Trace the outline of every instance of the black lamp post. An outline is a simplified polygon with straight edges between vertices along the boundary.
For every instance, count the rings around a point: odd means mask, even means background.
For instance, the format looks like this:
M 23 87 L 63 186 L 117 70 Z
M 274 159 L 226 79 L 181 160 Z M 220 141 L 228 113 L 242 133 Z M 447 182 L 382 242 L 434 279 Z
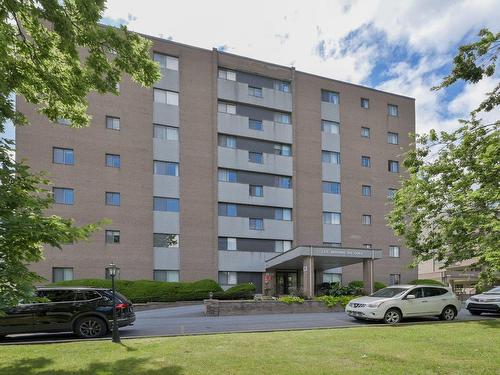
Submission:
M 113 317 L 112 338 L 112 342 L 116 343 L 120 343 L 121 342 L 119 334 L 117 321 L 116 310 L 116 304 L 117 306 L 116 299 L 115 278 L 119 273 L 119 268 L 113 263 L 111 263 L 107 268 L 107 269 L 112 281 L 112 285 L 113 307 Z

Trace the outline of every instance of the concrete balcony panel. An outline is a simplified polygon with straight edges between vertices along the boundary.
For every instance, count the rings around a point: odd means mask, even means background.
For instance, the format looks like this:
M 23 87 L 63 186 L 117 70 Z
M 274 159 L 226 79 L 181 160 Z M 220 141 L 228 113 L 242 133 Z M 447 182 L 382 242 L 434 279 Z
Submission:
M 341 225 L 335 224 L 323 224 L 323 242 L 337 243 L 341 243 Z
M 179 141 L 165 140 L 154 138 L 153 141 L 153 156 L 154 160 L 166 161 L 179 162 Z
M 180 251 L 178 247 L 165 248 L 161 247 L 154 247 L 154 269 L 165 270 L 180 270 Z
M 159 103 L 153 103 L 153 122 L 157 124 L 167 125 L 172 126 L 179 127 L 179 106 L 167 104 Z
M 179 198 L 179 177 L 175 176 L 158 175 L 154 175 L 153 178 L 154 196 L 161 196 L 166 197 Z
M 260 205 L 293 208 L 293 190 L 289 189 L 266 186 L 263 187 L 264 191 L 263 197 L 257 197 L 249 196 L 249 185 L 247 184 L 224 182 L 218 182 L 218 197 L 219 201 L 254 205 Z
M 265 272 L 265 259 L 276 255 L 276 253 L 260 252 L 234 251 L 219 251 L 218 253 L 219 271 L 228 271 L 251 272 Z
M 293 240 L 293 221 L 285 221 L 269 219 L 264 219 L 264 230 L 249 230 L 249 218 L 239 217 L 233 217 L 219 216 L 218 221 L 218 226 L 219 236 L 228 237 L 258 238 L 263 239 Z
M 224 113 L 218 113 L 218 130 L 220 133 L 231 134 L 246 137 L 267 140 L 290 144 L 293 143 L 293 130 L 292 125 L 282 124 L 264 120 L 263 123 L 263 130 L 257 130 L 249 129 L 248 124 L 248 117 L 228 114 Z
M 331 121 L 340 122 L 339 105 L 337 104 L 326 102 L 321 102 L 321 115 L 322 119 Z
M 323 193 L 323 211 L 332 212 L 341 212 L 341 195 L 339 194 L 333 194 Z
M 179 213 L 173 212 L 153 211 L 153 221 L 154 233 L 159 233 L 178 234 L 180 233 L 179 228 L 180 230 L 179 219 Z
M 326 163 L 322 163 L 322 176 L 323 180 L 328 181 L 341 181 L 340 178 L 340 165 L 336 164 Z
M 278 174 L 291 176 L 293 173 L 293 159 L 292 157 L 263 153 L 263 163 L 261 164 L 249 162 L 248 157 L 249 153 L 245 150 L 235 149 L 223 147 L 218 147 L 218 159 L 219 167 L 233 169 L 247 170 L 265 173 Z
M 322 132 L 322 150 L 333 151 L 340 152 L 340 136 L 337 134 L 331 134 Z
M 175 70 L 167 69 L 161 69 L 161 73 L 162 77 L 154 86 L 161 89 L 173 91 L 178 92 L 179 90 L 179 72 Z
M 218 97 L 225 100 L 232 101 L 276 109 L 281 111 L 292 112 L 292 97 L 291 93 L 286 93 L 281 91 L 268 88 L 262 88 L 262 98 L 249 95 L 248 92 L 248 84 L 224 79 L 218 79 Z

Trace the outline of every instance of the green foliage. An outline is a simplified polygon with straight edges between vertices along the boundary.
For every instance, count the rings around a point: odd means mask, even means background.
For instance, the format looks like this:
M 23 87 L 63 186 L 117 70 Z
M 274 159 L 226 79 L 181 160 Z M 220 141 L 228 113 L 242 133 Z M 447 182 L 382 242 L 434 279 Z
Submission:
M 364 282 L 360 280 L 354 280 L 348 283 L 348 287 L 356 289 L 363 289 L 364 287 Z
M 438 281 L 430 279 L 418 279 L 410 282 L 409 284 L 414 285 L 432 285 L 441 286 L 445 286 L 444 284 Z
M 377 291 L 379 290 L 387 287 L 387 285 L 382 282 L 376 281 L 374 284 L 374 290 Z
M 230 300 L 245 299 L 253 299 L 256 289 L 255 285 L 251 283 L 244 283 L 233 286 L 225 291 L 214 293 L 213 298 L 220 299 Z
M 222 292 L 222 288 L 213 280 L 206 279 L 193 282 L 166 282 L 146 280 L 115 280 L 117 290 L 135 303 L 158 302 L 165 302 L 186 301 L 207 299 L 210 292 L 216 293 Z M 111 288 L 111 280 L 97 279 L 83 279 L 81 280 L 74 280 L 55 283 L 50 286 L 79 286 L 94 287 Z
M 359 296 L 349 295 L 339 296 L 323 295 L 325 296 L 316 297 L 315 300 L 323 302 L 328 307 L 336 307 L 334 306 L 340 305 L 344 307 L 353 299 L 358 297 Z
M 304 299 L 300 297 L 296 296 L 283 296 L 278 298 L 278 301 L 281 302 L 288 304 L 299 303 L 299 304 L 303 304 L 304 303 Z

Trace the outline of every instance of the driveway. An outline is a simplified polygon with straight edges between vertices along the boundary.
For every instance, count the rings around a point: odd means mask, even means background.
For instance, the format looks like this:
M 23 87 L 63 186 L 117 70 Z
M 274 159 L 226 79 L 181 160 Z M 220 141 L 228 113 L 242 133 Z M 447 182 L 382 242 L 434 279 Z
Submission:
M 134 325 L 120 329 L 121 337 L 156 336 L 168 336 L 173 335 L 219 333 L 254 331 L 266 331 L 298 329 L 345 327 L 351 327 L 367 325 L 378 325 L 382 323 L 358 321 L 348 317 L 344 312 L 320 313 L 287 314 L 251 315 L 213 317 L 203 316 L 204 305 L 194 305 L 190 306 L 164 308 L 137 312 L 137 319 Z M 77 337 L 71 333 L 63 334 L 43 334 L 10 336 L 0 342 L 5 344 L 12 343 L 26 343 L 73 340 Z M 473 316 L 463 309 L 458 316 L 458 321 L 485 320 L 499 318 L 499 315 L 491 315 Z M 437 318 L 421 318 L 404 321 L 408 323 L 427 322 L 438 322 Z

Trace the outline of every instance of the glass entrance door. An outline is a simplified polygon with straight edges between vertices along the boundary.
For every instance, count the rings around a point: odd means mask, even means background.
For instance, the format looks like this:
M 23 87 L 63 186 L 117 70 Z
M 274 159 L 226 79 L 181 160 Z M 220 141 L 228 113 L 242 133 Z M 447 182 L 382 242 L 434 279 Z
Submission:
M 276 295 L 287 295 L 293 292 L 297 292 L 297 271 L 281 271 L 276 273 Z

